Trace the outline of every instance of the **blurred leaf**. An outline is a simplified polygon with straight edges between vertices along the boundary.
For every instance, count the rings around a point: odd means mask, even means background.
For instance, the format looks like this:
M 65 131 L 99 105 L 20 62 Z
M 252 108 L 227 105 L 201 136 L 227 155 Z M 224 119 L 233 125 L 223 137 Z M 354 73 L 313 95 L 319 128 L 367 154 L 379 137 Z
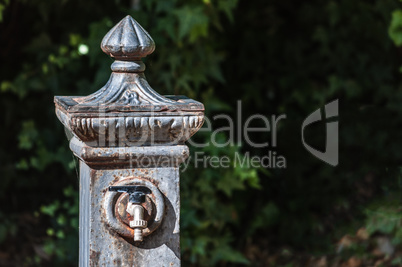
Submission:
M 34 121 L 30 120 L 31 121 L 26 121 L 22 123 L 22 129 L 18 137 L 19 137 L 19 148 L 27 150 L 32 148 L 35 142 L 36 142 L 36 138 L 38 137 L 38 133 L 35 127 L 35 125 Z
M 196 40 L 200 37 L 204 37 L 207 36 L 208 30 L 208 17 L 204 13 L 202 6 L 185 6 L 175 10 L 174 14 L 177 16 L 179 23 L 179 29 L 178 34 L 179 40 L 182 40 L 185 36 L 189 36 L 190 42 L 194 42 Z
M 389 29 L 389 34 L 391 38 L 397 46 L 401 46 L 402 44 L 402 10 L 394 10 L 392 14 L 392 18 L 391 23 Z

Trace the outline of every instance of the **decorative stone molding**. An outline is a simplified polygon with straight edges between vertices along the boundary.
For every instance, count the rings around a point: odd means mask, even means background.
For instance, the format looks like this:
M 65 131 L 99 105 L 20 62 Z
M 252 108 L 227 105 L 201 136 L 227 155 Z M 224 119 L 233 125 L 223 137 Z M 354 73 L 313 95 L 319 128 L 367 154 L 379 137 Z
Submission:
M 142 146 L 163 144 L 170 145 L 182 144 L 186 141 L 199 130 L 203 123 L 204 118 L 202 114 L 194 115 L 183 114 L 183 116 L 162 116 L 149 114 L 148 116 L 140 115 L 115 117 L 115 116 L 88 117 L 80 116 L 69 116 L 57 109 L 57 115 L 64 125 L 74 133 L 77 137 L 88 145 L 97 147 L 134 146 Z
M 144 167 L 145 164 L 148 167 L 177 167 L 186 160 L 189 155 L 189 151 L 188 147 L 184 145 L 168 146 L 136 147 L 135 146 L 129 147 L 95 147 L 87 146 L 76 138 L 73 138 L 70 143 L 70 148 L 77 157 L 93 169 L 102 168 L 106 166 L 111 167 Z

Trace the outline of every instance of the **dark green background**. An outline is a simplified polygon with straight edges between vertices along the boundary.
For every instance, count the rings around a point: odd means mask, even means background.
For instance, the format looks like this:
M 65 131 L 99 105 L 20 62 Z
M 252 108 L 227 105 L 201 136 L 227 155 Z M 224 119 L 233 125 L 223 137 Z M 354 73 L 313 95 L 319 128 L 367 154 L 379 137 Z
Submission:
M 287 158 L 287 169 L 240 168 L 190 168 L 183 173 L 181 181 L 182 203 L 182 260 L 184 266 L 307 266 L 309 260 L 322 257 L 339 264 L 353 256 L 368 262 L 376 258 L 371 241 L 359 242 L 341 251 L 335 245 L 345 234 L 354 235 L 358 229 L 365 228 L 371 238 L 386 236 L 397 249 L 387 264 L 401 264 L 402 218 L 399 208 L 401 173 L 399 167 L 401 161 L 402 97 L 401 77 L 402 51 L 402 4 L 395 0 L 357 1 L 301 1 L 279 0 L 262 1 L 212 0 L 140 0 L 135 7 L 130 1 L 26 0 L 2 0 L 0 4 L 0 236 L 0 266 L 75 266 L 77 261 L 78 192 L 77 163 L 69 149 L 64 130 L 54 114 L 53 95 L 88 95 L 103 86 L 109 77 L 112 60 L 98 48 L 102 38 L 110 28 L 129 13 L 149 32 L 156 42 L 156 51 L 145 60 L 147 66 L 146 75 L 152 87 L 161 94 L 182 94 L 205 103 L 207 117 L 222 113 L 235 117 L 237 100 L 242 100 L 243 117 L 258 113 L 268 116 L 286 114 L 287 118 L 280 123 L 277 147 L 270 149 Z M 301 142 L 301 123 L 311 113 L 334 99 L 339 99 L 339 166 L 332 167 L 317 159 L 306 151 Z M 243 142 L 243 146 L 191 148 L 192 153 L 203 152 L 207 155 L 228 156 L 232 158 L 238 153 L 263 156 L 267 154 L 268 149 L 256 149 Z M 308 144 L 324 149 L 325 125 L 323 121 L 311 127 L 306 136 Z M 270 133 L 253 134 L 253 140 L 269 141 Z M 210 140 L 210 132 L 196 134 L 194 141 Z M 214 120 L 213 129 L 228 125 L 224 120 Z M 229 134 L 222 132 L 217 137 L 223 144 Z M 78 49 L 84 45 L 90 49 L 87 54 L 80 54 Z

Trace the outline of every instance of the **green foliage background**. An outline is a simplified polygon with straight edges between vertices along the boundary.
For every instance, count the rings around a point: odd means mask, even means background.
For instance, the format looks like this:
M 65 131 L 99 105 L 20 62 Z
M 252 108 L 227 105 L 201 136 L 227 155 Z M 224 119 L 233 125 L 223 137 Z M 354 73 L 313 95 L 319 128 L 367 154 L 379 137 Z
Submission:
M 108 30 L 127 14 L 132 15 L 153 37 L 157 46 L 156 52 L 146 59 L 148 80 L 154 89 L 163 94 L 181 94 L 204 102 L 208 118 L 223 112 L 235 117 L 237 100 L 242 100 L 243 119 L 253 114 L 286 114 L 287 118 L 280 125 L 277 147 L 271 148 L 287 158 L 287 169 L 242 168 L 232 162 L 232 168 L 189 168 L 181 177 L 182 207 L 182 258 L 184 266 L 223 266 L 236 265 L 266 266 L 295 261 L 298 254 L 329 255 L 334 253 L 334 244 L 343 234 L 355 232 L 358 227 L 366 226 L 370 234 L 383 233 L 392 236 L 397 247 L 402 241 L 402 235 L 397 226 L 402 222 L 399 212 L 401 147 L 402 111 L 402 49 L 402 6 L 399 1 L 389 0 L 354 1 L 305 1 L 273 0 L 269 1 L 207 0 L 80 1 L 76 0 L 2 0 L 0 4 L 0 203 L 0 247 L 7 255 L 0 256 L 0 263 L 18 266 L 74 266 L 77 261 L 78 190 L 77 163 L 70 152 L 63 127 L 54 116 L 53 95 L 88 95 L 103 86 L 109 77 L 112 60 L 99 49 L 101 40 Z M 307 115 L 334 99 L 340 99 L 340 163 L 335 169 L 316 159 L 302 147 L 300 126 Z M 192 153 L 198 152 L 234 158 L 235 153 L 265 156 L 268 149 L 256 149 L 245 144 L 234 143 L 227 147 L 192 148 Z M 316 148 L 325 144 L 325 123 L 314 126 L 307 134 L 307 142 Z M 263 142 L 270 139 L 270 133 L 255 133 L 253 140 Z M 199 141 L 211 139 L 211 133 L 201 132 L 193 138 Z M 223 144 L 229 136 L 226 131 L 214 137 Z M 213 128 L 227 125 L 224 120 L 213 120 Z M 268 257 L 279 253 L 279 260 Z

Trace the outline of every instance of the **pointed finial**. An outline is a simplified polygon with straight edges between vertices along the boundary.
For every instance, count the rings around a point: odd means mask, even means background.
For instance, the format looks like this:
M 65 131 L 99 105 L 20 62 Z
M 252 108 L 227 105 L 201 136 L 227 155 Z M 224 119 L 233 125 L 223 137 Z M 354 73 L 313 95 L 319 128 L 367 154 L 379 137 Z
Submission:
M 144 30 L 140 24 L 129 15 L 123 19 L 114 27 L 107 33 L 103 39 L 101 44 L 101 48 L 104 52 L 117 60 L 128 61 L 137 61 L 145 57 L 153 52 L 155 48 L 155 44 L 153 40 L 146 30 Z

